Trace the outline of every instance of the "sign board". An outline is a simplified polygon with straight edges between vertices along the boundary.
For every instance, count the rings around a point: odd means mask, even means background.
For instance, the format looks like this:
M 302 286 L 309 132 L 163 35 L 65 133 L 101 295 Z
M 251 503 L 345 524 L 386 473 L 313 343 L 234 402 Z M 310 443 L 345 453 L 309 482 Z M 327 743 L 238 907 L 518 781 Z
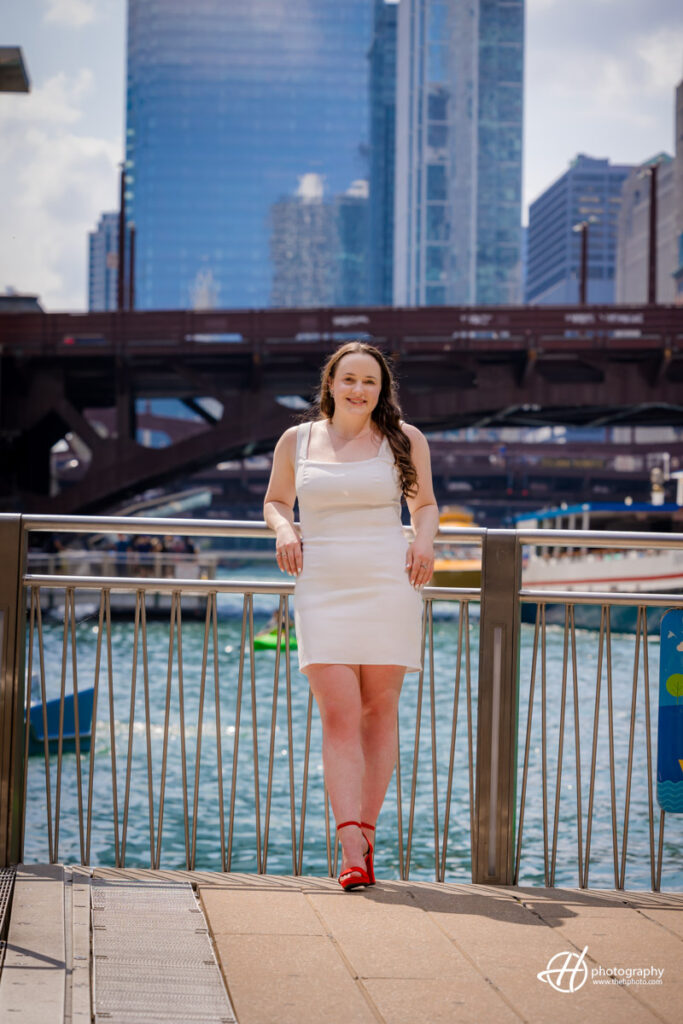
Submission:
M 660 654 L 657 775 L 657 800 L 662 811 L 683 813 L 683 609 L 672 609 L 662 617 L 660 633 L 661 639 Z

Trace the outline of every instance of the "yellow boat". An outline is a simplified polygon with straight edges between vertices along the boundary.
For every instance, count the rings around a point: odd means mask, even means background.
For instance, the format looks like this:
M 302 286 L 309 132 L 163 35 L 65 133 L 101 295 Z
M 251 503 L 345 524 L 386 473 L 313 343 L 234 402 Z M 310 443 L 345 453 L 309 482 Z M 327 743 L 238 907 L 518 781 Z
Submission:
M 432 586 L 448 587 L 481 587 L 481 558 L 479 553 L 472 555 L 472 545 L 454 544 L 446 546 L 438 545 L 439 557 L 435 558 L 434 571 L 430 582 Z M 468 527 L 473 525 L 474 515 L 470 510 L 460 506 L 448 506 L 441 511 L 439 519 L 440 526 Z

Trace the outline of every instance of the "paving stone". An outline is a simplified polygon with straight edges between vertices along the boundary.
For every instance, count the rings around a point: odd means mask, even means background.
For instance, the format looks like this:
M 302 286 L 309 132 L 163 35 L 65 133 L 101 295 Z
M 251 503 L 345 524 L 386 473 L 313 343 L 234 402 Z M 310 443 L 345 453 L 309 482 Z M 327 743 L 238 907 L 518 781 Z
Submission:
M 333 943 L 327 936 L 267 934 L 252 935 L 223 933 L 215 936 L 216 948 L 239 1024 L 373 1024 L 377 1024 L 377 1018 L 364 998 L 361 990 Z
M 222 933 L 236 933 L 254 934 L 263 933 L 289 935 L 310 934 L 323 934 L 323 926 L 304 894 L 299 892 L 263 891 L 230 891 L 201 887 L 199 893 L 204 910 L 214 935 Z
M 18 865 L 4 963 L 0 980 L 0 1021 L 21 1020 L 22 1024 L 62 1024 L 64 1015 L 66 965 L 65 956 L 64 868 L 60 865 Z

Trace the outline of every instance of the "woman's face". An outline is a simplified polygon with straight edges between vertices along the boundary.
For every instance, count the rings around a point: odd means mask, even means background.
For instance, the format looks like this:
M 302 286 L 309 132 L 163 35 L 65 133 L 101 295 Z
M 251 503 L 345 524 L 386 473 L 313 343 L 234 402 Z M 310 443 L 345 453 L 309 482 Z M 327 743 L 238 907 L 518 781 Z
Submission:
M 341 358 L 336 367 L 334 377 L 329 380 L 329 388 L 335 403 L 335 411 L 341 411 L 354 416 L 368 416 L 377 405 L 381 391 L 381 366 L 373 356 L 365 353 L 349 353 Z

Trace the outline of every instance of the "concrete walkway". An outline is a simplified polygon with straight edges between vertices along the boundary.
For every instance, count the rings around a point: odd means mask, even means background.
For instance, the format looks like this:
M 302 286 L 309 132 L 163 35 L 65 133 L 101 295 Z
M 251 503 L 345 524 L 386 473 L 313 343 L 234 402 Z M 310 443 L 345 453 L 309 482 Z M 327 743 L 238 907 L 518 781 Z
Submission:
M 455 1024 L 493 1019 L 500 1021 L 680 1022 L 683 1003 L 683 894 L 508 888 L 414 882 L 381 882 L 371 888 L 345 894 L 333 879 L 105 869 L 93 869 L 93 877 L 112 880 L 191 881 L 206 917 L 238 1024 Z M 62 882 L 61 903 L 69 883 L 78 887 L 66 901 L 73 909 L 62 915 L 62 939 L 50 922 L 59 914 L 58 868 L 33 868 L 35 900 L 36 873 L 43 872 L 43 890 L 52 908 L 43 928 L 26 933 L 29 910 L 18 887 L 12 912 L 6 962 L 0 982 L 0 1019 L 41 1022 L 86 1020 L 82 972 L 76 999 L 64 996 L 71 979 L 63 935 L 67 931 L 74 948 L 82 951 L 84 936 L 82 901 L 78 895 L 84 869 L 74 869 L 71 882 Z M 56 1017 L 40 994 L 34 983 L 26 986 L 21 1016 L 5 1015 L 12 972 L 15 1004 L 19 990 L 15 947 L 21 945 L 25 968 L 38 980 L 52 976 L 52 994 L 74 1010 Z M 49 944 L 62 942 L 62 953 L 54 956 Z

